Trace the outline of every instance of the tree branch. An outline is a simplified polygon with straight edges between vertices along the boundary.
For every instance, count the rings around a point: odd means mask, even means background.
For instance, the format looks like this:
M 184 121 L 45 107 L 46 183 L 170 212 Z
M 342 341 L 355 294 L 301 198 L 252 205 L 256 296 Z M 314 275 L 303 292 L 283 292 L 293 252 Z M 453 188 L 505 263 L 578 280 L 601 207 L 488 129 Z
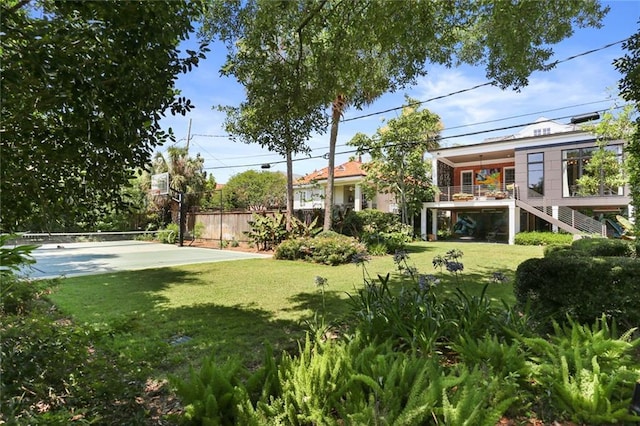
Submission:
M 13 6 L 7 9 L 6 9 L 5 13 L 9 14 L 13 14 L 14 13 L 19 9 L 28 4 L 31 0 L 20 0 Z
M 310 21 L 324 6 L 326 4 L 328 0 L 324 0 L 319 3 L 319 4 L 315 9 L 311 11 L 298 27 L 296 32 L 300 33 L 302 30 Z

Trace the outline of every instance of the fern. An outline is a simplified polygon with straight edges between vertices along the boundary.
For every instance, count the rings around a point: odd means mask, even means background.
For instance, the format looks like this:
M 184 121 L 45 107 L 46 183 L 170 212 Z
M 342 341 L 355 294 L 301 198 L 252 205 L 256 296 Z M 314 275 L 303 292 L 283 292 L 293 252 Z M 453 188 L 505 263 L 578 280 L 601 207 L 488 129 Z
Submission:
M 640 368 L 633 356 L 635 351 L 640 345 L 640 340 L 631 340 L 633 329 L 616 339 L 615 327 L 609 325 L 604 317 L 590 326 L 579 324 L 569 318 L 568 324 L 564 326 L 553 323 L 554 334 L 547 340 L 539 338 L 521 338 L 522 342 L 529 352 L 529 380 L 548 395 L 548 404 L 552 409 L 555 416 L 565 416 L 576 422 L 597 423 L 612 423 L 622 421 L 639 420 L 627 412 L 631 400 L 633 385 L 640 375 Z

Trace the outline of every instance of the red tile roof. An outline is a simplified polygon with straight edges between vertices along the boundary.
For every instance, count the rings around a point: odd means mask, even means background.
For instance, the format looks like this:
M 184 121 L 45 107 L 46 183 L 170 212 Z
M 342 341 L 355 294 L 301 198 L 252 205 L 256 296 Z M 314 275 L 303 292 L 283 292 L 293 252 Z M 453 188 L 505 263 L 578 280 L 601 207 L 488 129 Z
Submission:
M 366 173 L 362 169 L 362 161 L 354 160 L 334 167 L 334 178 L 356 177 L 361 176 L 366 176 Z M 317 181 L 327 180 L 328 176 L 328 167 L 308 174 L 297 180 L 296 184 L 305 184 Z

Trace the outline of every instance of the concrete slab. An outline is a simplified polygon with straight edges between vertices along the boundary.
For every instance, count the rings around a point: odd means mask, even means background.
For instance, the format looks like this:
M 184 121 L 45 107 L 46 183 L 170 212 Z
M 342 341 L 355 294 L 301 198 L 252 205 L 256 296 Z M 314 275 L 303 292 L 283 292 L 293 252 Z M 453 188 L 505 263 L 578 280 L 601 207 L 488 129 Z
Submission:
M 118 271 L 135 270 L 191 264 L 271 257 L 271 255 L 224 250 L 171 245 L 149 242 L 128 240 L 124 241 L 96 242 L 61 244 L 44 244 L 32 253 L 37 262 L 32 270 L 26 273 L 34 279 L 106 273 Z

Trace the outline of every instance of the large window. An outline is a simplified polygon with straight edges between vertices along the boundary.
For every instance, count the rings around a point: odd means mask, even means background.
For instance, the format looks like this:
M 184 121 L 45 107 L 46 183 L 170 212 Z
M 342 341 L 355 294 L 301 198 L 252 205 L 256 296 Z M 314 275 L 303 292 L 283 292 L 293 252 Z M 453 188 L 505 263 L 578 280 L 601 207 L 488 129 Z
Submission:
M 617 145 L 566 150 L 562 152 L 563 168 L 563 197 L 587 196 L 600 196 L 623 195 L 622 156 L 622 145 Z
M 529 196 L 535 197 L 544 195 L 544 153 L 532 153 L 527 155 L 528 171 L 528 182 Z
M 506 188 L 507 186 L 515 183 L 515 168 L 513 167 L 505 167 L 503 171 L 504 171 L 504 187 Z
M 472 194 L 474 193 L 473 184 L 473 171 L 465 171 L 461 172 L 461 183 L 462 185 L 461 192 L 465 193 Z

